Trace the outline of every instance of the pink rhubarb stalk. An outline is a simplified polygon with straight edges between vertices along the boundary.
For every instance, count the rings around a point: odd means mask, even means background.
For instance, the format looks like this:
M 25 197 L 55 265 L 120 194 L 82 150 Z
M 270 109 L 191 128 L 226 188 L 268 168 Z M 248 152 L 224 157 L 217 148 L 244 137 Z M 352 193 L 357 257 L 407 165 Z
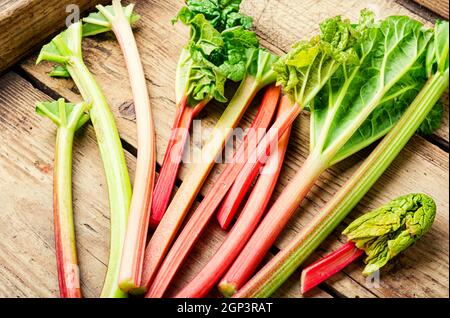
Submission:
M 219 223 L 222 229 L 227 229 L 250 187 L 252 183 L 259 173 L 259 169 L 253 169 L 253 171 L 241 171 L 223 201 L 219 209 L 217 216 Z M 249 130 L 267 129 L 271 122 L 272 116 L 275 112 L 277 104 L 273 103 L 267 103 L 266 107 L 260 107 L 260 108 Z M 238 151 L 245 151 L 247 149 L 246 153 L 251 154 L 257 147 L 259 139 L 249 142 L 248 134 L 246 135 Z
M 304 294 L 321 283 L 342 270 L 351 263 L 363 255 L 364 251 L 356 247 L 353 242 L 348 242 L 337 250 L 329 254 L 322 259 L 309 266 L 302 271 L 301 280 L 301 293 Z
M 240 252 L 258 224 L 266 208 L 275 187 L 282 166 L 290 135 L 290 127 L 281 138 L 279 142 L 277 151 L 270 156 L 259 177 L 237 221 L 223 243 L 209 262 L 196 276 L 176 297 L 183 298 L 198 298 L 205 297 L 217 283 L 231 265 Z M 289 109 L 293 105 L 287 97 L 283 97 L 281 102 L 278 116 Z
M 154 189 L 153 196 L 150 220 L 150 225 L 152 228 L 156 228 L 163 216 L 167 208 L 179 169 L 183 154 L 187 138 L 189 134 L 189 129 L 192 124 L 193 119 L 203 108 L 207 103 L 207 101 L 203 101 L 199 103 L 194 107 L 187 106 L 187 95 L 181 101 L 177 107 L 175 120 L 160 172 Z
M 119 0 L 113 0 L 113 13 L 101 6 L 96 7 L 109 22 L 122 50 L 127 67 L 135 106 L 137 127 L 138 152 L 132 198 L 130 206 L 129 215 L 121 259 L 118 285 L 123 292 L 132 292 L 140 287 L 144 254 L 148 230 L 156 160 L 155 134 L 149 96 L 144 72 L 137 46 L 130 23 L 130 18 L 126 17 L 123 9 Z

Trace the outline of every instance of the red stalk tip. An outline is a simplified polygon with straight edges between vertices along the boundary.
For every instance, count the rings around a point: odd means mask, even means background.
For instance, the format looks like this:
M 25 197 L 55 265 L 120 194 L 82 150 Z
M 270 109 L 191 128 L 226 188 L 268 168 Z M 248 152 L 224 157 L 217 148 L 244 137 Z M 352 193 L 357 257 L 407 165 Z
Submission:
M 337 250 L 329 254 L 320 260 L 312 264 L 303 270 L 301 276 L 301 293 L 304 294 L 321 283 L 337 273 L 364 254 L 363 250 L 357 248 L 353 242 L 348 242 Z

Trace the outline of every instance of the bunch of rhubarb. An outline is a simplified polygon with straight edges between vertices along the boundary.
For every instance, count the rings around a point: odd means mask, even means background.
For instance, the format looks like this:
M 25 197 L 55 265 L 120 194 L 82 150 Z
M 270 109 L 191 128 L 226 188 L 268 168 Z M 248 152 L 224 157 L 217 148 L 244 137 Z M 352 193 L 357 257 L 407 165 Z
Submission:
M 383 139 L 347 182 L 304 229 L 245 285 L 234 297 L 269 297 L 306 259 L 335 228 L 356 205 L 394 160 L 416 131 L 429 132 L 438 127 L 441 119 L 440 112 L 434 110 L 440 97 L 448 87 L 449 79 L 449 27 L 448 22 L 437 21 L 434 31 L 424 29 L 418 22 L 405 17 L 391 17 L 380 23 L 385 32 L 389 30 L 388 26 L 396 28 L 385 34 L 396 38 L 397 46 L 389 45 L 392 58 L 397 59 L 397 67 L 403 58 L 411 58 L 415 46 L 408 45 L 408 50 L 403 49 L 394 54 L 396 48 L 400 49 L 404 40 L 409 39 L 418 44 L 425 45 L 425 59 L 419 59 L 420 65 L 412 64 L 415 71 L 425 72 L 428 79 L 407 108 Z M 390 74 L 399 76 L 398 67 Z M 383 60 L 388 59 L 390 55 L 379 55 Z M 415 32 L 398 32 L 409 30 Z M 385 43 L 390 44 L 387 38 Z
M 221 291 L 228 296 L 234 294 L 252 275 L 273 243 L 321 174 L 326 169 L 369 145 L 387 133 L 396 123 L 425 83 L 426 79 L 425 63 L 428 45 L 433 37 L 432 31 L 424 28 L 422 24 L 408 17 L 392 16 L 380 22 L 374 22 L 371 12 L 363 11 L 363 23 L 351 26 L 360 32 L 353 42 L 353 49 L 350 53 L 349 62 L 341 63 L 313 101 L 309 105 L 311 116 L 310 154 L 299 171 L 285 188 L 254 233 L 220 284 Z M 288 65 L 284 68 L 277 68 L 285 93 L 290 94 L 294 100 L 298 100 L 302 93 L 299 67 Z M 306 58 L 302 57 L 299 63 Z
M 228 78 L 242 81 L 230 102 L 216 124 L 208 140 L 201 150 L 202 154 L 200 162 L 191 162 L 189 171 L 167 209 L 148 245 L 145 254 L 143 279 L 140 286 L 148 290 L 174 238 L 195 198 L 229 137 L 258 91 L 269 84 L 274 83 L 276 78 L 271 66 L 277 58 L 263 49 L 252 47 L 257 41 L 255 33 L 247 30 L 250 19 L 236 14 L 235 9 L 231 10 L 221 4 L 216 9 L 221 9 L 220 19 L 217 14 L 210 14 L 209 7 L 196 7 L 196 9 L 204 8 L 204 13 L 197 13 L 189 20 L 195 30 L 203 30 L 202 32 L 192 31 L 191 36 L 213 36 L 213 40 L 221 43 L 218 48 L 214 49 L 212 39 L 205 41 L 201 38 L 197 41 L 190 41 L 190 55 L 193 51 L 198 58 L 200 50 L 206 50 L 211 53 L 211 57 L 219 58 L 220 67 L 213 69 L 219 74 L 224 74 L 223 79 Z M 213 23 L 218 23 L 221 21 L 219 25 L 229 27 L 220 32 L 213 27 Z M 179 16 L 192 16 L 185 13 L 192 11 L 188 8 L 183 8 Z M 230 1 L 231 8 L 235 8 L 240 1 Z M 237 22 L 244 25 L 234 26 Z M 198 86 L 193 86 L 195 92 Z M 199 20 L 201 24 L 196 28 Z M 206 18 L 212 18 L 211 22 Z M 203 55 L 202 59 L 207 60 Z
M 255 175 L 270 157 L 271 151 L 277 148 L 275 145 L 280 137 L 290 128 L 292 123 L 300 112 L 304 105 L 308 105 L 323 86 L 343 62 L 354 56 L 352 46 L 355 41 L 354 37 L 359 31 L 351 25 L 349 21 L 342 21 L 340 17 L 329 19 L 322 25 L 321 35 L 313 38 L 310 42 L 301 42 L 284 60 L 291 65 L 298 65 L 302 72 L 304 88 L 300 94 L 294 106 L 286 108 L 252 152 L 256 153 L 247 158 L 236 157 L 223 171 L 186 225 L 169 252 L 149 291 L 149 296 L 161 297 L 189 252 L 212 216 L 240 173 L 243 177 L 245 188 L 252 182 Z M 341 32 L 335 33 L 336 28 Z M 240 239 L 235 236 L 232 240 Z M 341 40 L 333 42 L 336 38 Z M 364 15 L 362 21 L 366 21 Z M 232 235 L 238 235 L 237 231 Z

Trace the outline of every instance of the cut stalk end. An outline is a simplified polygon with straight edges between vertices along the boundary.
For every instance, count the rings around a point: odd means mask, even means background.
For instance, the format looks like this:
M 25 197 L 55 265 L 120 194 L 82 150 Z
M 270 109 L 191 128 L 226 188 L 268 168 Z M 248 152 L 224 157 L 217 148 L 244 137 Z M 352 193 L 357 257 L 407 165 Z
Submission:
M 224 297 L 230 298 L 237 292 L 237 288 L 235 284 L 234 283 L 230 283 L 225 281 L 226 282 L 221 282 L 218 287 L 219 290 Z

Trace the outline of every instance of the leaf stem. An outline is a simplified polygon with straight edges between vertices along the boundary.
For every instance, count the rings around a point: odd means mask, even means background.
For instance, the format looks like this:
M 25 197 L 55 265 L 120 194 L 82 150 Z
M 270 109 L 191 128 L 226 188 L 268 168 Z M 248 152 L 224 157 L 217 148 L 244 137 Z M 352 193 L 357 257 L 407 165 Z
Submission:
M 228 164 L 215 182 L 213 186 L 189 220 L 185 226 L 165 258 L 146 296 L 154 298 L 163 296 L 173 278 L 185 259 L 204 230 L 217 209 L 220 203 L 230 188 L 242 167 L 245 163 L 246 151 L 246 147 L 242 147 L 234 156 L 232 163 Z M 274 109 L 278 103 L 280 93 L 280 89 L 275 86 L 271 86 L 266 91 L 261 107 L 266 107 Z M 253 138 L 257 131 L 251 130 L 249 133 L 249 138 Z
M 304 294 L 321 283 L 342 270 L 347 266 L 364 254 L 364 251 L 356 247 L 353 242 L 348 242 L 335 251 L 334 251 L 318 261 L 312 264 L 303 270 L 301 276 L 301 293 Z
M 94 78 L 84 63 L 80 58 L 72 57 L 71 63 L 66 66 L 68 70 L 85 100 L 92 103 L 92 108 L 90 111 L 91 120 L 95 130 L 108 186 L 108 194 L 111 213 L 111 230 L 110 253 L 107 272 L 102 292 L 101 297 L 127 297 L 118 287 L 119 270 L 123 244 L 125 237 L 132 191 L 124 154 L 114 118 L 104 95 Z

